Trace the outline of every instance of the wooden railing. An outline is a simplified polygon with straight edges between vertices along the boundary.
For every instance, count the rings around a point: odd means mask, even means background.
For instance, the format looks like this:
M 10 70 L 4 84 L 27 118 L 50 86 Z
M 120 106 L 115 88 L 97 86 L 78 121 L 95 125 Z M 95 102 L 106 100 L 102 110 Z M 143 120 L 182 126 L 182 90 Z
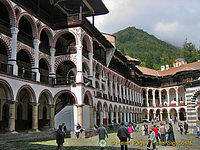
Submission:
M 41 83 L 50 84 L 52 85 L 55 84 L 55 78 L 49 77 L 48 75 L 40 74 L 40 81 Z
M 3 73 L 11 75 L 13 75 L 13 65 L 8 64 L 6 63 L 0 62 L 0 72 Z
M 18 76 L 26 79 L 36 81 L 36 72 L 34 72 L 29 69 L 27 69 L 23 67 L 18 67 Z
M 60 85 L 70 84 L 75 83 L 75 76 L 72 76 L 68 77 L 57 77 L 56 80 L 55 84 Z

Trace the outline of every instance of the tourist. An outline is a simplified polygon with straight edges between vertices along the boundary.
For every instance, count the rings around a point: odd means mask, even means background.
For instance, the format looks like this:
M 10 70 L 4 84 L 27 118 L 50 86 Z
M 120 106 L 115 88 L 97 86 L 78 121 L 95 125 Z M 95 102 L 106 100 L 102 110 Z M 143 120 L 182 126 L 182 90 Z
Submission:
M 139 123 L 137 121 L 136 130 L 138 133 L 139 131 Z
M 108 139 L 108 134 L 106 129 L 103 125 L 102 123 L 101 125 L 97 130 L 98 135 L 99 133 L 99 142 L 101 140 L 105 140 L 106 137 L 106 135 Z M 103 148 L 105 147 L 101 147 L 101 150 L 105 149 Z
M 155 125 L 156 127 L 157 125 L 157 119 L 156 117 L 154 121 Z
M 152 130 L 154 131 L 156 139 L 156 143 L 157 142 L 159 141 L 158 136 L 158 130 L 155 125 L 153 125 L 153 129 Z
M 79 138 L 79 134 L 82 133 L 82 129 L 81 131 L 82 128 L 80 124 L 78 122 L 78 125 L 77 125 L 75 133 L 77 138 Z
M 161 126 L 159 130 L 161 138 L 161 142 L 165 142 L 166 141 L 165 137 L 166 133 L 166 130 L 163 124 L 161 122 L 160 124 Z
M 145 124 L 143 124 L 142 127 L 142 135 L 145 135 Z
M 131 140 L 133 137 L 133 129 L 131 125 L 129 125 L 128 130 L 130 134 Z
M 196 124 L 196 127 L 195 127 L 197 135 L 197 138 L 200 138 L 200 128 L 198 124 Z
M 118 130 L 117 135 L 120 140 L 121 148 L 121 150 L 124 150 L 125 147 L 125 150 L 127 150 L 127 142 L 126 144 L 127 140 L 128 137 L 130 141 L 130 134 L 127 128 L 125 127 L 124 122 L 121 122 L 121 126 Z
M 179 126 L 179 127 L 181 135 L 182 135 L 183 131 L 183 126 L 181 122 Z
M 147 150 L 150 150 L 151 144 L 153 145 L 153 150 L 157 149 L 156 148 L 156 143 L 155 145 L 156 140 L 155 133 L 152 129 L 152 127 L 150 127 L 149 132 L 149 137 L 147 146 Z
M 153 118 L 152 117 L 151 122 L 153 126 L 154 122 Z
M 133 122 L 133 131 L 135 131 L 136 124 Z
M 185 121 L 184 124 L 185 136 L 188 132 L 188 125 Z
M 148 135 L 148 124 L 145 123 L 144 128 L 145 126 L 145 135 Z
M 175 139 L 173 129 L 171 122 L 169 125 L 168 134 L 169 136 L 168 141 L 168 145 L 172 145 L 172 143 L 175 143 Z
M 56 143 L 58 144 L 57 149 L 57 150 L 61 149 L 59 150 L 63 150 L 64 137 L 65 135 L 63 131 L 62 133 L 62 125 L 59 125 L 59 127 L 57 131 L 56 132 Z

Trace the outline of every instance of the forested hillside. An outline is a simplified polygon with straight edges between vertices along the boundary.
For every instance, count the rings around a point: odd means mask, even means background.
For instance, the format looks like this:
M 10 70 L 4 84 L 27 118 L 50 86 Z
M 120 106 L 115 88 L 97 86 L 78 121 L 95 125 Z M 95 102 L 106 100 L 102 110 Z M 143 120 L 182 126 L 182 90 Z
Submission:
M 171 44 L 165 42 L 158 39 L 154 36 L 147 33 L 142 30 L 137 29 L 134 27 L 129 27 L 125 29 L 118 32 L 114 34 L 117 38 L 117 48 L 122 51 L 123 54 L 128 55 L 141 61 L 141 66 L 143 66 L 157 70 L 161 68 L 159 66 L 168 64 L 171 66 L 174 60 L 181 57 L 186 59 L 186 61 L 191 62 L 198 60 L 200 55 L 199 56 L 198 51 L 192 43 L 187 43 L 187 40 L 185 43 L 182 48 L 180 48 L 176 47 Z

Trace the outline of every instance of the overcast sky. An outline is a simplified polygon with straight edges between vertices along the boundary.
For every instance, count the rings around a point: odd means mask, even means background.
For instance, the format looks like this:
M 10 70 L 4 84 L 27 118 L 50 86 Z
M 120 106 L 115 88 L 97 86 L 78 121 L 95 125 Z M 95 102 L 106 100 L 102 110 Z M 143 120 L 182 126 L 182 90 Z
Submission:
M 156 36 L 158 38 L 180 47 L 182 46 L 186 38 L 191 42 L 193 42 L 199 49 L 200 43 L 200 0 L 102 0 L 110 11 L 109 14 L 95 17 L 95 25 L 100 31 L 112 34 L 116 32 L 129 26 L 134 26 Z

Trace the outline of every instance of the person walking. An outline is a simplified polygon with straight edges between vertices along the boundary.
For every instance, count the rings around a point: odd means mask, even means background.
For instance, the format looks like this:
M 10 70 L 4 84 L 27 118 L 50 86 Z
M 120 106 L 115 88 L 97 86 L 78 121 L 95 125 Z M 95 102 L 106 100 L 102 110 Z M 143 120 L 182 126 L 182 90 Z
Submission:
M 185 121 L 184 124 L 185 136 L 188 132 L 188 125 Z
M 197 135 L 197 138 L 200 138 L 200 128 L 198 124 L 196 124 L 196 127 L 195 127 Z
M 117 135 L 120 141 L 121 146 L 121 150 L 124 150 L 125 147 L 125 150 L 127 150 L 127 142 L 126 144 L 127 140 L 128 137 L 130 141 L 130 134 L 127 128 L 125 127 L 124 122 L 121 122 L 121 126 L 118 130 Z
M 179 126 L 181 135 L 182 135 L 183 131 L 183 126 L 181 122 Z
M 61 149 L 59 150 L 63 150 L 64 137 L 65 135 L 63 131 L 62 133 L 62 125 L 59 125 L 59 127 L 57 131 L 56 132 L 56 143 L 58 144 L 57 149 L 57 150 Z
M 139 123 L 137 121 L 136 130 L 138 133 L 139 131 Z
M 156 142 L 160 141 L 158 139 L 158 131 L 155 125 L 153 125 L 153 129 L 152 130 L 154 131 L 156 139 Z
M 166 142 L 166 137 L 165 139 L 166 132 L 165 128 L 161 122 L 160 126 L 161 125 L 159 132 L 160 131 L 161 138 L 161 142 Z
M 133 137 L 133 129 L 131 125 L 129 125 L 128 130 L 130 134 L 131 140 Z
M 156 140 L 155 133 L 152 129 L 154 128 L 150 127 L 149 132 L 149 137 L 147 146 L 147 150 L 150 150 L 151 144 L 153 145 L 153 150 L 157 149 L 156 148 L 156 143 L 155 145 Z
M 75 133 L 77 138 L 79 138 L 79 134 L 83 132 L 81 130 L 81 126 L 78 122 L 78 125 L 77 125 Z
M 108 139 L 108 134 L 106 129 L 103 125 L 102 123 L 101 125 L 97 130 L 98 135 L 99 133 L 99 141 L 104 140 L 105 140 L 106 136 L 107 136 Z M 101 150 L 105 149 L 103 148 L 105 147 L 101 147 Z
M 168 141 L 168 145 L 172 145 L 172 143 L 175 143 L 175 139 L 172 125 L 173 124 L 169 123 L 169 127 L 168 132 L 169 137 L 167 143 Z

